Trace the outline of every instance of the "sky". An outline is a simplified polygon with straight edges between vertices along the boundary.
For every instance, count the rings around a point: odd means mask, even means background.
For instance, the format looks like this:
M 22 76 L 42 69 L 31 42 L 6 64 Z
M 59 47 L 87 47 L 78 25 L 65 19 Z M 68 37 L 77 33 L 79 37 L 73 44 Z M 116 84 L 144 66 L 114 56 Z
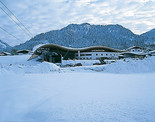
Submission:
M 88 23 L 97 25 L 98 24 L 102 25 L 113 24 L 119 24 L 129 29 L 136 34 L 141 34 L 146 32 L 154 28 L 155 28 L 155 0 L 1 0 L 18 18 L 30 31 L 34 36 L 38 34 L 47 32 L 53 30 L 60 29 L 70 24 L 75 24 Z M 18 40 L 7 34 L 7 33 L 0 29 L 0 39 L 6 42 L 12 46 L 17 45 L 23 43 L 31 38 L 23 31 L 0 9 L 0 26 L 6 30 L 10 33 L 16 36 L 20 40 Z M 0 7 L 6 10 L 4 6 L 0 2 Z M 15 18 L 13 19 L 17 22 Z

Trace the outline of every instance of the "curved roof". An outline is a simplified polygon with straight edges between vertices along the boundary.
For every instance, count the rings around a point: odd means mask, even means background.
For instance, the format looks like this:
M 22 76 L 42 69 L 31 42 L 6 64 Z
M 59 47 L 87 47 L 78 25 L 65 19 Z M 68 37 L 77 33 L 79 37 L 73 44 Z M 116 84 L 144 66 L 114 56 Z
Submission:
M 84 51 L 96 49 L 102 49 L 106 51 L 115 52 L 124 52 L 124 50 L 115 49 L 104 46 L 93 46 L 81 48 L 74 48 L 62 46 L 55 44 L 46 44 L 42 46 L 37 49 L 34 53 L 39 49 L 42 48 L 56 48 L 68 51 L 68 50 L 74 52 L 80 51 Z
M 129 47 L 128 50 L 131 49 L 144 49 L 142 47 L 138 46 L 132 46 L 134 47 Z
M 37 55 L 41 55 L 38 53 L 38 49 L 39 50 L 43 48 L 48 48 L 53 49 L 60 50 L 64 52 L 66 52 L 77 53 L 78 51 L 85 52 L 96 50 L 96 51 L 100 50 L 104 50 L 104 52 L 126 52 L 123 50 L 115 49 L 104 46 L 93 46 L 81 48 L 76 48 L 66 47 L 55 44 L 46 44 L 42 46 L 41 46 L 37 49 L 35 51 L 32 56 L 31 56 L 29 60 L 30 60 L 37 56 Z

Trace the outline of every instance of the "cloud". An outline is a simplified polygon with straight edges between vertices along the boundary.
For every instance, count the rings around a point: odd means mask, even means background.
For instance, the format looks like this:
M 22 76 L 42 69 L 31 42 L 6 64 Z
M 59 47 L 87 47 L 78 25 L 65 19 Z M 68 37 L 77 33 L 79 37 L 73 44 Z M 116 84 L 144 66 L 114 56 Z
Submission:
M 147 31 L 155 27 L 155 1 L 151 0 L 127 0 L 129 1 L 121 0 L 16 0 L 12 1 L 8 0 L 4 0 L 4 3 L 9 7 L 34 35 L 38 34 L 44 32 L 42 33 L 55 29 L 60 29 L 72 23 L 82 23 L 87 22 L 93 24 L 120 24 L 130 29 L 134 32 L 139 34 Z M 22 40 L 21 42 L 17 41 L 0 30 L 1 36 L 0 38 L 12 45 L 15 45 L 24 42 L 30 38 L 11 21 L 9 19 L 1 10 L 0 12 L 1 26 Z

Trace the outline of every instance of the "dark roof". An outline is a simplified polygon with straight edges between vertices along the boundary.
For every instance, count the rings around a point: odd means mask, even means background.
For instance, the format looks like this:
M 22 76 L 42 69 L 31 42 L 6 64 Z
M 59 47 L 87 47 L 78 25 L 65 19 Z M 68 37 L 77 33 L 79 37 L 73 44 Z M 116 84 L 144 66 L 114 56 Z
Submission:
M 144 49 L 142 47 L 138 46 L 134 46 L 129 48 L 128 47 L 128 51 L 130 49 Z
M 68 51 L 68 50 L 72 52 L 83 51 L 95 50 L 100 49 L 104 50 L 108 52 L 124 52 L 124 50 L 115 49 L 103 46 L 93 46 L 81 48 L 76 48 L 66 47 L 55 44 L 46 44 L 42 46 L 37 49 L 37 50 L 43 48 L 55 48 L 64 50 Z M 35 50 L 34 54 L 36 52 Z
M 27 53 L 31 51 L 29 50 L 18 50 L 17 53 L 20 53 L 27 52 Z

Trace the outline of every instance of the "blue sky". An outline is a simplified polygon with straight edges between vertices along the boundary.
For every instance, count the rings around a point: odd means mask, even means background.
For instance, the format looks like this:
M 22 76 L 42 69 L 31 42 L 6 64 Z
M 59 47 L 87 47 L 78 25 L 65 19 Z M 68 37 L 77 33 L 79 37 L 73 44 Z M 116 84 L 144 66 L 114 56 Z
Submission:
M 82 23 L 87 22 L 91 24 L 119 24 L 129 29 L 135 33 L 140 34 L 155 28 L 155 0 L 0 0 L 5 3 L 8 7 L 33 34 L 33 35 L 37 35 L 37 34 L 46 32 L 51 30 L 60 29 L 72 23 L 76 23 L 78 24 Z M 16 26 L 15 23 L 10 20 L 7 15 L 0 10 L 0 27 L 4 28 L 17 37 L 22 41 L 18 41 L 1 30 L 0 31 L 0 39 L 4 41 L 13 46 L 24 42 L 30 39 L 30 37 L 26 35 L 23 31 Z M 0 7 L 4 7 L 0 3 Z

